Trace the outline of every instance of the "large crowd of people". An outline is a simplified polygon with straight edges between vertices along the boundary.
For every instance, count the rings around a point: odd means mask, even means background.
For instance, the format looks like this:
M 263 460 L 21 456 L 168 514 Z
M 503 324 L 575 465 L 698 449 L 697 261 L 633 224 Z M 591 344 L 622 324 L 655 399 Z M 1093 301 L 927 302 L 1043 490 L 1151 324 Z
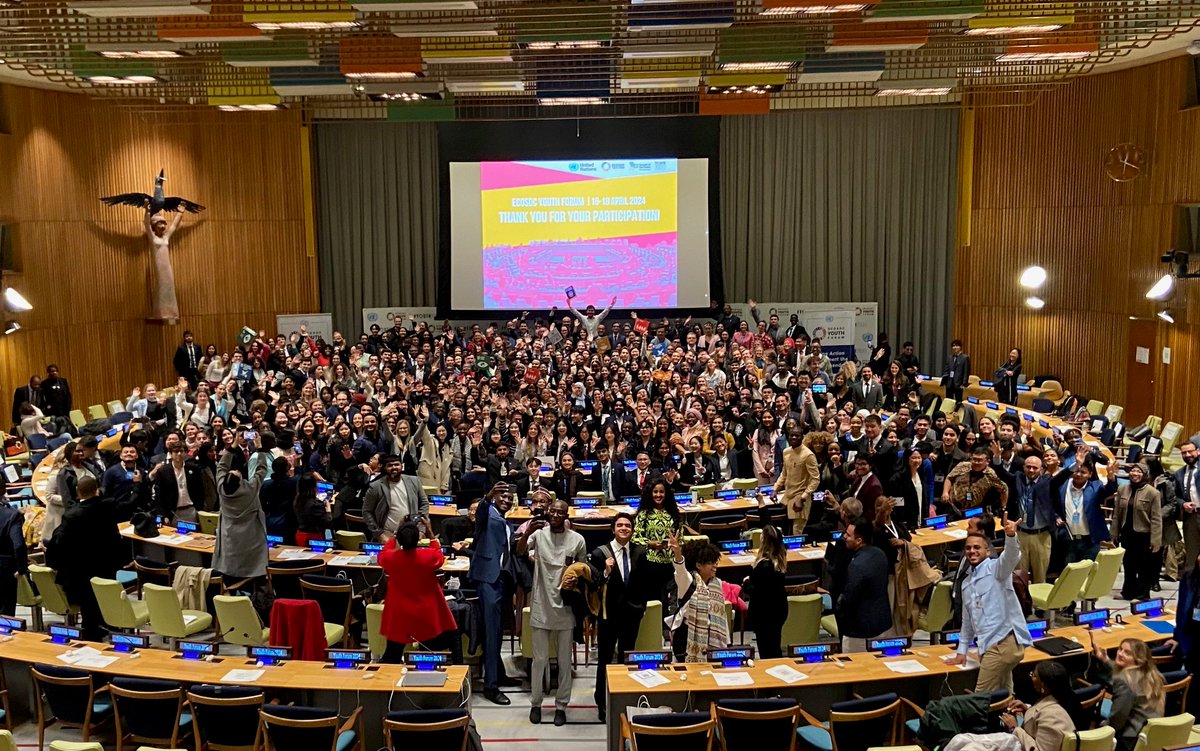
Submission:
M 741 321 L 728 304 L 705 319 L 610 321 L 611 307 L 529 314 L 483 328 L 394 320 L 392 327 L 324 341 L 302 329 L 226 350 L 185 337 L 172 360 L 177 379 L 169 396 L 153 382 L 131 389 L 119 453 L 99 452 L 95 431 L 70 425 L 71 389 L 55 365 L 14 394 L 13 425 L 61 442 L 36 533 L 81 606 L 85 629 L 95 636 L 104 626 L 82 573 L 98 565 L 75 551 L 83 532 L 146 512 L 170 520 L 195 520 L 201 510 L 221 515 L 212 567 L 249 588 L 265 585 L 268 534 L 297 545 L 354 526 L 385 545 L 387 660 L 398 659 L 403 644 L 448 645 L 459 628 L 441 597 L 443 553 L 471 556 L 469 574 L 456 585 L 473 590 L 480 606 L 484 696 L 498 704 L 510 703 L 502 637 L 520 605 L 529 604 L 533 648 L 531 721 L 539 723 L 550 654 L 569 655 L 585 618 L 595 620 L 601 667 L 633 647 L 647 601 L 663 603 L 664 639 L 680 660 L 697 661 L 734 639 L 730 613 L 746 611 L 761 656 L 779 656 L 790 585 L 783 535 L 800 534 L 828 543 L 823 581 L 845 650 L 861 650 L 872 637 L 912 634 L 932 586 L 943 576 L 953 580 L 955 623 L 962 625 L 961 660 L 973 638 L 980 652 L 979 690 L 1011 686 L 1012 670 L 1030 644 L 1028 584 L 1045 582 L 1070 561 L 1093 559 L 1104 545 L 1125 547 L 1124 598 L 1147 598 L 1162 578 L 1191 576 L 1200 550 L 1200 480 L 1195 442 L 1182 444 L 1183 469 L 1170 475 L 1153 455 L 1119 473 L 1082 440 L 1082 427 L 1035 439 L 1032 423 L 1011 415 L 964 420 L 938 410 L 941 397 L 924 392 L 912 341 L 894 355 L 887 335 L 879 334 L 868 357 L 835 364 L 798 321 L 763 315 L 751 300 L 752 321 Z M 718 575 L 719 548 L 689 531 L 675 497 L 698 486 L 730 487 L 738 479 L 766 487 L 747 523 L 763 530 L 754 563 L 734 576 Z M 1140 642 L 1119 651 L 1104 678 L 1126 686 L 1120 717 L 1134 723 L 1162 711 L 1161 686 L 1147 676 Z M 1031 706 L 1014 703 L 1026 739 L 1064 733 L 1075 712 L 1052 665 L 1034 673 L 1043 698 Z M 959 565 L 927 560 L 911 533 L 931 515 L 959 518 L 976 507 Z M 571 527 L 570 503 L 583 491 L 614 505 L 636 495 L 637 511 L 613 517 L 609 541 L 595 547 Z M 957 339 L 936 373 L 947 397 L 961 399 L 972 363 Z M 1021 351 L 1001 355 L 994 379 L 1000 400 L 1013 401 L 1022 375 Z M 467 518 L 433 524 L 429 495 L 452 494 Z M 122 541 L 112 536 L 90 539 L 90 550 L 102 544 L 105 572 L 122 564 Z M 564 723 L 572 672 L 559 664 L 554 723 Z M 529 519 L 516 527 L 505 516 L 515 504 L 530 505 Z M 574 594 L 588 587 L 600 594 L 595 611 Z M 605 687 L 601 668 L 595 694 L 603 715 Z

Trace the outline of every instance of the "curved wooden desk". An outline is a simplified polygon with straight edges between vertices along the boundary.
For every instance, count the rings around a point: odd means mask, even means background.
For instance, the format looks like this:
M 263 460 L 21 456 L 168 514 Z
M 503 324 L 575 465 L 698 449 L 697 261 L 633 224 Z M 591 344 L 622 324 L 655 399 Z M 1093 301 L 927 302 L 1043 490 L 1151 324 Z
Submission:
M 398 685 L 404 672 L 404 666 L 375 664 L 352 669 L 333 669 L 322 662 L 293 660 L 277 666 L 263 668 L 263 676 L 251 682 L 229 682 L 223 678 L 233 669 L 255 669 L 254 662 L 243 656 L 219 656 L 212 661 L 185 660 L 164 649 L 146 649 L 132 655 L 108 651 L 110 646 L 102 643 L 76 642 L 71 646 L 54 644 L 42 633 L 19 632 L 0 639 L 0 659 L 3 663 L 11 701 L 20 719 L 27 719 L 34 714 L 29 701 L 33 694 L 26 664 L 40 663 L 63 665 L 58 656 L 77 646 L 89 646 L 117 659 L 108 666 L 100 668 L 80 668 L 104 677 L 121 676 L 166 680 L 186 685 L 203 683 L 254 686 L 265 689 L 299 691 L 307 695 L 300 701 L 315 706 L 364 706 L 366 718 L 364 726 L 368 749 L 383 746 L 382 718 L 389 710 L 393 692 L 404 697 L 406 708 L 417 704 L 427 707 L 466 707 L 470 697 L 469 666 L 448 666 L 446 684 L 441 687 L 404 688 Z
M 619 719 L 626 707 L 636 705 L 643 695 L 653 707 L 668 705 L 679 711 L 687 704 L 696 709 L 704 709 L 710 701 L 733 696 L 779 696 L 796 697 L 808 711 L 820 716 L 827 713 L 830 704 L 852 698 L 854 693 L 864 696 L 895 691 L 921 705 L 931 698 L 973 689 L 978 668 L 947 665 L 942 658 L 955 652 L 953 647 L 944 645 L 914 646 L 910 654 L 891 658 L 881 658 L 872 653 L 851 653 L 840 668 L 836 662 L 805 664 L 789 659 L 756 660 L 754 666 L 729 670 L 716 670 L 708 663 L 677 665 L 658 671 L 669 682 L 649 689 L 630 677 L 631 668 L 621 665 L 608 665 L 608 749 L 619 751 Z M 1098 645 L 1107 650 L 1116 648 L 1122 640 L 1132 638 L 1150 642 L 1163 641 L 1169 637 L 1142 625 L 1142 618 L 1125 614 L 1126 624 L 1092 632 Z M 1081 627 L 1067 626 L 1051 630 L 1048 634 L 1076 640 L 1084 646 L 1084 651 L 1055 658 L 1032 647 L 1027 648 L 1018 673 L 1045 659 L 1076 661 L 1081 668 L 1087 661 L 1088 629 Z M 713 672 L 747 672 L 753 681 L 751 685 L 732 687 L 717 686 Z M 806 675 L 803 679 L 790 684 L 767 673 L 770 668 L 785 664 Z M 888 668 L 887 663 L 912 660 L 926 669 L 921 672 L 901 674 Z M 1174 621 L 1174 613 L 1169 611 L 1160 620 Z

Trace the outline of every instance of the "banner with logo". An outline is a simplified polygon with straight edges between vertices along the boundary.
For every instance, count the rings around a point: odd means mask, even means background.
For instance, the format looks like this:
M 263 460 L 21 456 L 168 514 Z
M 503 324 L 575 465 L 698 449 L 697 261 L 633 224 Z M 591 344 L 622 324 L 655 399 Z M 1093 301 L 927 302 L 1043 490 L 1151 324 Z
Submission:
M 370 325 L 378 325 L 382 331 L 393 327 L 393 320 L 397 317 L 401 318 L 406 328 L 412 328 L 407 318 L 412 315 L 416 322 L 424 321 L 432 328 L 436 319 L 436 307 L 375 307 L 375 308 L 362 308 L 362 317 L 363 323 L 362 332 L 369 333 Z
M 812 337 L 815 328 L 822 327 L 826 335 L 822 337 L 822 349 L 836 368 L 853 354 L 862 362 L 870 358 L 870 342 L 874 342 L 878 326 L 878 303 L 872 302 L 817 303 L 793 302 L 757 302 L 759 316 L 766 321 L 773 312 L 779 316 L 781 327 L 785 329 L 790 325 L 790 318 L 794 313 Z M 731 304 L 735 314 L 748 321 L 753 332 L 754 323 L 748 304 Z M 846 329 L 844 314 L 851 316 L 852 324 L 849 340 L 843 336 Z M 824 316 L 835 313 L 839 314 L 835 321 L 825 322 Z M 837 340 L 830 338 L 830 329 L 836 332 Z
M 276 332 L 287 337 L 293 332 L 299 332 L 301 325 L 305 326 L 308 333 L 314 339 L 323 339 L 327 342 L 331 342 L 333 330 L 331 313 L 313 313 L 311 314 L 300 314 L 276 315 L 277 328 Z

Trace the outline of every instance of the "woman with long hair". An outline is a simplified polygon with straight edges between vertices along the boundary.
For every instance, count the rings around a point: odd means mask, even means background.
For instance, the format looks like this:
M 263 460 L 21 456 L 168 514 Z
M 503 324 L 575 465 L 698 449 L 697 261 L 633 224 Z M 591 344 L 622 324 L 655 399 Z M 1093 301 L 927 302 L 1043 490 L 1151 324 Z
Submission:
M 760 485 L 772 484 L 776 481 L 775 464 L 775 443 L 780 435 L 777 418 L 764 411 L 758 427 L 754 434 L 751 449 L 755 477 Z
M 1115 728 L 1118 751 L 1132 751 L 1142 728 L 1148 719 L 1162 716 L 1165 702 L 1164 680 L 1153 660 L 1146 642 L 1135 639 L 1127 639 L 1122 641 L 1113 659 L 1109 659 L 1106 652 L 1093 642 L 1093 676 L 1104 684 L 1113 697 L 1108 720 L 1104 724 Z
M 761 541 L 751 573 L 744 581 L 742 593 L 749 603 L 749 617 L 755 633 L 759 657 L 764 658 L 782 658 L 781 631 L 788 614 L 788 603 L 785 585 L 788 557 L 779 528 L 767 523 L 762 529 Z
M 666 606 L 666 593 L 673 574 L 671 553 L 669 543 L 670 536 L 682 528 L 682 518 L 674 498 L 666 482 L 660 477 L 656 477 L 645 485 L 634 522 L 633 542 L 646 546 L 647 588 L 647 599 L 659 599 Z
M 1022 351 L 1015 347 L 1009 351 L 1007 359 L 999 365 L 994 374 L 993 381 L 993 387 L 1001 403 L 1015 405 L 1017 398 L 1017 387 L 1022 368 Z
M 1031 674 L 1031 683 L 1040 698 L 1031 706 L 1013 698 L 1000 718 L 1006 728 L 1016 736 L 1025 751 L 1053 750 L 1061 747 L 1063 738 L 1087 727 L 1089 723 L 1073 689 L 1070 674 L 1060 663 L 1050 660 L 1037 663 Z M 1023 722 L 1018 725 L 1018 717 L 1023 717 Z

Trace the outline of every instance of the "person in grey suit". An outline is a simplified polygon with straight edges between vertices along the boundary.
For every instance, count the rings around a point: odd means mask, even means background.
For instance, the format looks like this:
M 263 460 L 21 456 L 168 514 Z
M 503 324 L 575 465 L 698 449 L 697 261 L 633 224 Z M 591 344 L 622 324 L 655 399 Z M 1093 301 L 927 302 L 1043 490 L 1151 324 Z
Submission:
M 385 542 L 393 537 L 399 527 L 412 517 L 419 517 L 427 534 L 430 529 L 429 518 L 429 501 L 418 478 L 414 476 L 403 474 L 403 460 L 396 456 L 389 456 L 384 463 L 385 476 L 370 485 L 366 493 L 363 504 L 363 518 L 371 539 L 376 541 Z
M 1200 461 L 1200 450 L 1194 438 L 1179 447 L 1185 466 L 1174 473 L 1176 485 L 1176 495 L 1178 506 L 1178 514 L 1182 519 L 1185 560 L 1184 566 L 1190 570 L 1196 563 L 1197 557 L 1200 553 Z
M 851 392 L 856 408 L 873 412 L 878 410 L 882 406 L 883 398 L 883 391 L 881 386 L 874 378 L 874 374 L 870 366 L 863 366 L 860 379 L 852 385 Z
M 941 379 L 945 392 L 946 397 L 961 402 L 963 397 L 963 389 L 968 385 L 971 366 L 969 356 L 963 352 L 963 346 L 961 340 L 956 339 L 951 342 L 951 355 L 948 360 Z

